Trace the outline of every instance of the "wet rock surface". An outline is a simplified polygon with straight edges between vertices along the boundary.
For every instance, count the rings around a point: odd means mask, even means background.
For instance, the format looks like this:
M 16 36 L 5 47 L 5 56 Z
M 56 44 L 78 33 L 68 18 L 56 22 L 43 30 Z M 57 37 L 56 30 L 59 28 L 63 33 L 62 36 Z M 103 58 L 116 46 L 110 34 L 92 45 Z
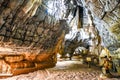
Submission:
M 0 79 L 1 80 L 119 80 L 119 78 L 100 78 L 101 71 L 100 70 L 100 69 L 93 66 L 90 68 L 89 69 L 87 65 L 83 65 L 79 62 L 81 61 L 61 61 L 57 63 L 56 66 L 56 67 L 43 70 L 39 70 L 28 74 L 22 74 L 18 76 L 11 77 L 4 79 Z

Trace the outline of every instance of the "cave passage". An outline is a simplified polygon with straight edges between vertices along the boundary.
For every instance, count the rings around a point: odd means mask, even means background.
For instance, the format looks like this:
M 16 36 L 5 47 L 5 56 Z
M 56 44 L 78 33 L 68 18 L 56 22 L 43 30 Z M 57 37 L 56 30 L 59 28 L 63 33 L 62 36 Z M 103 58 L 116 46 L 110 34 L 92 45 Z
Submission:
M 119 80 L 120 70 L 120 0 L 0 0 L 0 78 L 4 78 L 7 80 L 11 80 L 13 77 L 13 80 L 25 79 L 26 80 L 67 80 L 82 80 L 87 79 L 91 80 L 96 79 L 98 80 L 106 78 L 106 79 Z

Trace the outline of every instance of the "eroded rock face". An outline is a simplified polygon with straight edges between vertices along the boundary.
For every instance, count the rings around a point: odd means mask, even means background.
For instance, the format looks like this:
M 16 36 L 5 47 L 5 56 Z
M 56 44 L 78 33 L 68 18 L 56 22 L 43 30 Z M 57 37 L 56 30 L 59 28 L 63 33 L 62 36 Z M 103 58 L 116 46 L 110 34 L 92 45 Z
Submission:
M 54 16 L 50 16 L 46 10 L 47 10 L 45 6 L 41 3 L 45 3 L 45 4 L 49 1 L 47 0 L 43 0 L 45 1 L 39 0 L 35 0 L 31 1 L 25 0 L 16 0 L 14 1 L 10 0 L 4 1 L 6 0 L 1 0 L 0 3 L 0 16 L 0 36 L 1 41 L 5 41 L 12 42 L 18 45 L 32 46 L 36 46 L 41 48 L 44 50 L 49 48 L 55 46 L 54 44 L 57 42 L 57 38 L 61 35 L 64 26 L 60 27 L 59 23 L 55 18 Z M 119 33 L 120 9 L 119 10 L 120 4 L 119 6 L 120 1 L 118 0 L 81 0 L 76 0 L 77 4 L 75 3 L 74 2 L 75 7 L 77 5 L 82 6 L 88 10 L 88 12 L 90 16 L 91 14 L 93 23 L 98 30 L 100 35 L 102 38 L 103 45 L 111 50 L 113 50 L 119 47 Z M 67 14 L 66 12 L 66 16 L 68 16 Z M 73 18 L 75 16 L 74 14 Z M 73 11 L 72 12 L 75 14 Z M 114 28 L 114 32 L 113 30 Z
M 56 44 L 58 39 L 62 33 L 63 30 L 65 26 L 60 26 L 59 21 L 54 18 L 55 17 L 50 15 L 46 12 L 46 8 L 45 5 L 42 4 L 48 0 L 41 1 L 43 0 L 1 0 L 0 3 L 0 41 L 7 42 L 11 42 L 15 44 L 21 46 L 34 47 L 38 47 L 42 50 L 40 51 L 46 50 L 50 48 L 53 48 Z
M 64 38 L 64 36 L 67 30 L 66 25 L 66 21 L 57 19 L 53 16 L 48 13 L 46 4 L 48 0 L 43 0 L 45 1 L 39 0 L 1 0 L 0 3 L 0 74 L 10 74 L 14 75 L 18 74 L 27 73 L 31 71 L 35 71 L 36 70 L 55 66 L 56 62 L 56 54 L 59 50 L 59 44 L 60 46 Z M 43 63 L 45 64 L 40 64 Z
M 68 19 L 72 16 L 71 23 L 69 23 L 69 26 L 73 27 L 71 28 L 78 26 L 79 23 L 75 24 L 75 20 L 79 22 L 76 17 L 79 17 L 78 10 L 78 6 L 79 6 L 83 7 L 83 11 L 85 11 L 85 9 L 88 16 L 87 17 L 91 19 L 91 21 L 90 23 L 88 19 L 86 23 L 83 20 L 84 24 L 83 27 L 78 27 L 80 28 L 76 30 L 76 34 L 74 29 L 69 32 L 69 36 L 68 43 L 66 39 L 65 46 L 66 49 L 64 50 L 66 54 L 67 53 L 73 54 L 74 51 L 78 46 L 85 46 L 82 44 L 83 45 L 79 44 L 79 45 L 77 44 L 82 42 L 83 44 L 84 42 L 84 40 L 87 39 L 87 45 L 90 45 L 90 53 L 97 53 L 98 56 L 100 54 L 102 46 L 106 47 L 107 48 L 113 53 L 112 51 L 117 50 L 120 46 L 120 36 L 119 38 L 120 30 L 119 32 L 120 22 L 119 24 L 120 20 L 120 0 L 63 0 L 66 2 L 67 8 L 66 15 Z M 85 33 L 85 30 L 82 31 L 84 32 L 80 31 L 86 27 L 90 29 L 86 32 L 89 34 L 87 38 L 83 38 L 87 35 L 80 34 L 82 33 Z M 87 23 L 91 25 L 86 26 L 85 24 Z M 77 37 L 78 41 L 78 43 L 77 42 L 75 38 Z M 77 35 L 76 35 L 79 31 L 78 38 Z M 96 49 L 99 50 L 96 52 L 95 48 Z M 76 11 L 73 10 L 75 9 Z M 84 15 L 83 18 L 85 17 Z M 93 37 L 91 36 L 94 35 Z M 91 30 L 90 28 L 91 26 Z M 92 42 L 92 46 L 91 44 Z M 69 6 L 71 7 L 68 7 Z
M 119 27 L 120 22 L 119 24 L 120 20 L 120 0 L 86 0 L 84 4 L 91 13 L 90 16 L 91 14 L 93 18 L 93 22 L 99 31 L 101 38 L 102 36 L 102 41 L 105 47 L 107 47 L 111 50 L 113 50 L 119 47 L 120 46 L 119 41 L 119 29 L 118 29 L 120 26 Z M 117 26 L 114 25 L 118 24 L 117 25 Z M 116 33 L 118 34 L 115 34 Z

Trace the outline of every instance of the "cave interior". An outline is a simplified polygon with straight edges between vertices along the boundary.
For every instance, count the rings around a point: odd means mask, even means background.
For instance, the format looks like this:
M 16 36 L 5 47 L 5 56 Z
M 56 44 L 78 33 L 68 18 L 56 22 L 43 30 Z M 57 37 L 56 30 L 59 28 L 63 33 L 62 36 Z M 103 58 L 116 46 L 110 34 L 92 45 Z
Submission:
M 87 64 L 90 63 L 90 65 L 99 67 L 100 68 L 103 63 L 103 59 L 105 56 L 110 57 L 112 57 L 112 61 L 113 61 L 117 69 L 117 71 L 120 75 L 120 0 L 0 0 L 0 75 L 3 76 L 11 76 L 35 71 L 41 69 L 53 67 L 57 64 L 58 61 L 72 61 L 76 60 L 83 63 Z

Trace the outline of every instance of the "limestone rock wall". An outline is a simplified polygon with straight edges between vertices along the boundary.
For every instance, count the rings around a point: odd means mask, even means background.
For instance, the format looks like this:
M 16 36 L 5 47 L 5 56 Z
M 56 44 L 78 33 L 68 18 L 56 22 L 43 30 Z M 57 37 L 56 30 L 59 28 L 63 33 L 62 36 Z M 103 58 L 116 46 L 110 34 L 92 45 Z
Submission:
M 120 21 L 120 0 L 85 0 L 85 1 L 83 0 L 83 4 L 85 8 L 86 7 L 91 14 L 90 14 L 92 17 L 93 22 L 99 31 L 100 35 L 102 38 L 103 45 L 108 48 L 110 49 L 108 50 L 113 50 L 117 49 L 120 45 L 119 34 L 120 34 L 119 29 L 120 25 L 119 27 Z M 115 26 L 117 23 L 117 27 Z M 114 31 L 113 29 L 114 27 Z M 118 34 L 115 34 L 116 33 Z
M 62 33 L 63 30 L 65 30 L 64 25 L 60 26 L 60 25 L 58 21 L 55 17 L 49 14 L 48 15 L 46 3 L 50 0 L 1 0 L 0 3 L 0 41 L 7 42 L 11 42 L 16 44 L 17 45 L 21 46 L 38 47 L 42 50 L 46 50 L 55 46 L 57 42 L 58 38 Z M 88 10 L 90 16 L 92 16 L 92 20 L 94 24 L 95 27 L 97 28 L 102 39 L 102 45 L 103 45 L 111 50 L 117 49 L 120 45 L 119 33 L 120 9 L 120 0 L 76 0 L 77 4 L 74 5 L 77 5 L 82 6 Z
M 54 15 L 50 15 L 47 11 L 47 5 L 46 7 L 47 0 L 4 0 L 0 0 L 0 74 L 2 74 L 6 76 L 10 75 L 15 75 L 19 74 L 26 73 L 40 69 L 51 67 L 55 66 L 56 62 L 56 54 L 59 50 L 60 52 L 60 45 L 61 45 L 64 38 L 65 32 L 66 34 L 67 29 L 65 25 L 67 25 L 65 21 L 63 20 L 57 20 Z
M 41 1 L 43 0 L 0 0 L 0 41 L 3 42 L 11 42 L 17 45 L 18 46 L 36 47 L 39 47 L 42 51 L 45 50 L 50 49 L 48 48 L 53 48 L 57 43 L 58 38 L 59 38 L 62 33 L 63 29 L 65 29 L 64 26 L 60 26 L 59 21 L 54 18 L 54 16 L 50 16 L 50 15 L 46 13 L 46 7 L 42 4 L 47 0 Z

